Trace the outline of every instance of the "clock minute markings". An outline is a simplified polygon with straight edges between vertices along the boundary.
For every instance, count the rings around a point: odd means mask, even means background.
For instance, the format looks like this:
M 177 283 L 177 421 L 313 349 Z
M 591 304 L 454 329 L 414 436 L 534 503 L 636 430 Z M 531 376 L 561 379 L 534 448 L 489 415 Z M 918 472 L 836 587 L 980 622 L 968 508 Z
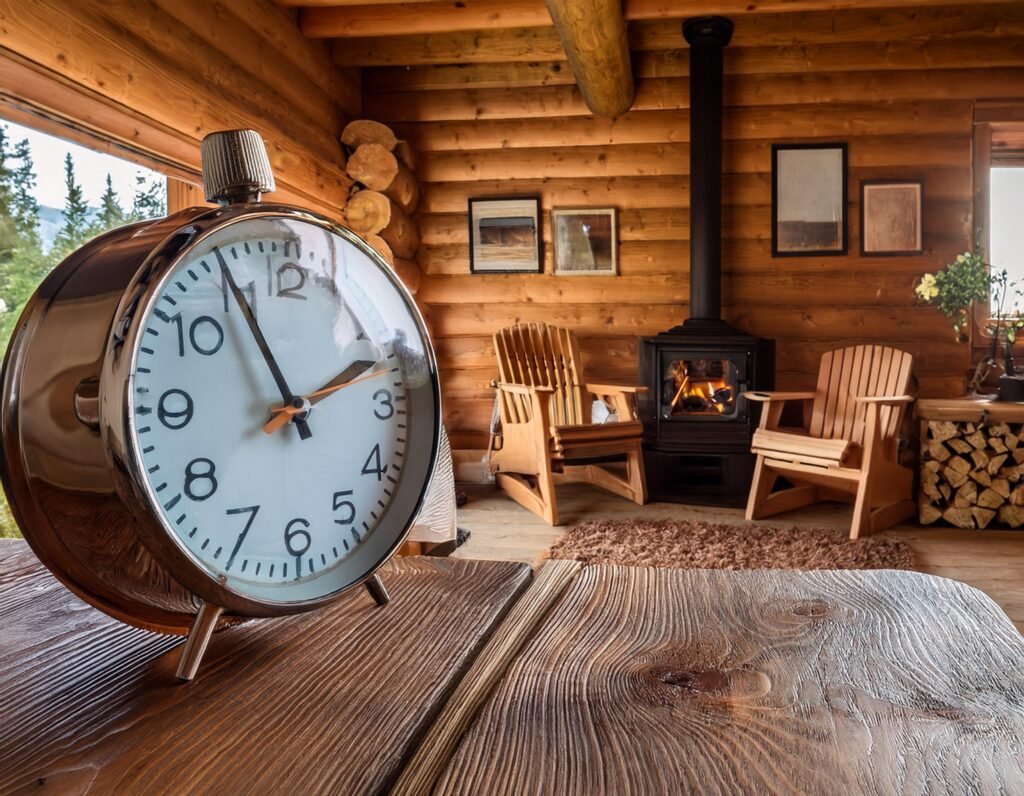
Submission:
M 292 404 L 297 398 L 290 388 L 256 320 L 251 307 L 235 281 L 219 248 L 213 247 L 213 251 L 228 287 L 234 297 L 281 394 L 285 404 Z M 293 422 L 298 430 L 301 439 L 309 439 L 312 433 L 305 418 L 300 416 L 294 416 Z

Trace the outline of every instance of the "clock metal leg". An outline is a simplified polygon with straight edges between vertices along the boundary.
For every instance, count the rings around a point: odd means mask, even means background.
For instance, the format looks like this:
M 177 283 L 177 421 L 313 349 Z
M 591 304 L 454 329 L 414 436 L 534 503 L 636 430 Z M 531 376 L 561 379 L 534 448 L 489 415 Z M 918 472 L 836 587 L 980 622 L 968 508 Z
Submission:
M 375 574 L 365 581 L 365 585 L 371 596 L 379 607 L 382 607 L 389 603 L 391 599 L 379 575 Z
M 223 608 L 204 602 L 192 623 L 189 634 L 182 649 L 176 676 L 180 681 L 189 681 L 193 679 L 206 650 L 211 637 L 223 612 Z

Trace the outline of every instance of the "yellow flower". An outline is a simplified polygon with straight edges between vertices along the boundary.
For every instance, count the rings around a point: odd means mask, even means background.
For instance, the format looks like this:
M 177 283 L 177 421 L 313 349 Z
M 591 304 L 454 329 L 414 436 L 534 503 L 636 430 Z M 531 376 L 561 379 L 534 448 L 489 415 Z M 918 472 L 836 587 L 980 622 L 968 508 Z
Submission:
M 920 283 L 915 288 L 915 292 L 922 300 L 929 301 L 937 297 L 939 292 L 936 282 L 936 277 L 932 274 L 924 274 L 921 279 Z

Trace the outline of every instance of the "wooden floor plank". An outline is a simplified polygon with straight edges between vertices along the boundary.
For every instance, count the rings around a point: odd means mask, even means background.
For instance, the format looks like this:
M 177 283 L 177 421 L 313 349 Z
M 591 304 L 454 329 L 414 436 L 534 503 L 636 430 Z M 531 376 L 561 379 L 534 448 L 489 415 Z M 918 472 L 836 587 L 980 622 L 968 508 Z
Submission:
M 995 604 L 976 590 L 950 580 L 908 572 L 829 572 L 682 570 L 598 566 L 585 568 L 508 671 L 438 782 L 437 794 L 476 794 L 485 782 L 487 794 L 810 793 L 1008 793 L 1024 791 L 1024 641 Z
M 77 600 L 44 571 L 21 541 L 0 544 L 0 793 L 17 792 L 44 785 L 62 793 L 365 793 L 386 791 L 479 649 L 529 582 L 531 570 L 522 564 L 428 559 L 393 560 L 382 573 L 393 602 L 379 610 L 361 588 L 323 611 L 286 618 L 254 621 L 216 634 L 195 682 L 179 686 L 174 675 L 180 638 L 155 635 L 117 623 Z
M 463 485 L 471 500 L 459 511 L 458 524 L 471 532 L 471 539 L 455 555 L 470 558 L 532 562 L 571 526 L 590 520 L 624 519 L 679 519 L 745 525 L 742 510 L 653 502 L 641 507 L 587 485 L 568 485 L 557 489 L 562 526 L 552 527 L 490 486 Z M 903 524 L 877 536 L 906 542 L 914 550 L 919 571 L 963 581 L 982 590 L 998 603 L 1020 630 L 1024 632 L 1024 531 L 982 531 Z M 758 525 L 848 530 L 852 510 L 849 505 L 826 503 L 759 521 Z

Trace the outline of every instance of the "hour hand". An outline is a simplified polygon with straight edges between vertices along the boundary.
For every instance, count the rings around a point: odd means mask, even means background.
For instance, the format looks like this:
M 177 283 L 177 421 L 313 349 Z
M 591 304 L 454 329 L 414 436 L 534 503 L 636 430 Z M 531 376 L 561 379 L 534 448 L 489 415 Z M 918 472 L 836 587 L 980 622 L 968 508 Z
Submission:
M 263 429 L 265 433 L 272 434 L 280 428 L 287 424 L 294 416 L 304 414 L 315 404 L 337 391 L 347 386 L 389 372 L 383 370 L 361 376 L 367 370 L 377 363 L 372 361 L 358 360 L 350 365 L 343 371 L 317 390 L 301 398 L 297 398 L 292 402 L 279 407 L 271 408 L 271 418 L 264 424 Z
M 374 361 L 358 360 L 351 364 L 343 371 L 311 394 L 305 396 L 311 405 L 315 404 L 332 393 L 337 389 L 351 382 L 367 370 L 375 365 Z

